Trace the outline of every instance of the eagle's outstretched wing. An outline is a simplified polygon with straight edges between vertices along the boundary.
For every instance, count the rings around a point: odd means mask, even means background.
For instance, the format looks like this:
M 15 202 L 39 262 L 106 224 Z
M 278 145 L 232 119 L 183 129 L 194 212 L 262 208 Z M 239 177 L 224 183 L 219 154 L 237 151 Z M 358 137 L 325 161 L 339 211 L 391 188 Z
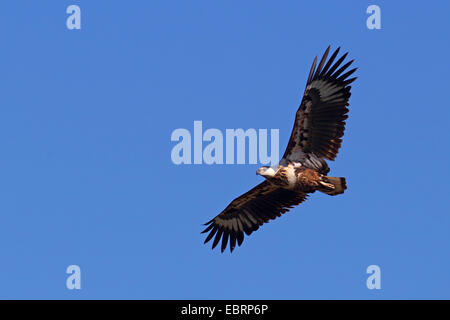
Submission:
M 248 235 L 257 230 L 262 224 L 281 215 L 302 202 L 307 198 L 305 194 L 277 187 L 265 181 L 234 200 L 218 215 L 213 219 L 205 224 L 208 226 L 202 233 L 210 232 L 204 242 L 207 243 L 215 236 L 212 246 L 214 249 L 222 238 L 221 251 L 223 252 L 226 248 L 229 239 L 230 242 L 230 251 L 232 252 L 237 242 L 240 247 L 244 239 L 244 232 Z
M 340 48 L 336 50 L 326 62 L 330 47 L 328 47 L 316 69 L 317 57 L 315 58 L 309 74 L 303 98 L 297 113 L 292 133 L 283 158 L 286 160 L 303 162 L 308 154 L 313 157 L 313 169 L 327 172 L 328 168 L 324 159 L 334 160 L 340 148 L 345 127 L 345 121 L 347 117 L 351 85 L 349 86 L 357 77 L 347 79 L 357 68 L 345 72 L 354 60 L 352 60 L 339 67 L 346 58 L 348 53 L 344 54 L 333 64 Z

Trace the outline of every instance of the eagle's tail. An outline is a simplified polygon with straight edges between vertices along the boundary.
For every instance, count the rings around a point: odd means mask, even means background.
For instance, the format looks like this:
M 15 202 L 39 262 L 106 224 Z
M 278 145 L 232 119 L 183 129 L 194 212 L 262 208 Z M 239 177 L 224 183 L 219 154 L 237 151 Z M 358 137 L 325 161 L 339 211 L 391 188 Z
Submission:
M 344 190 L 348 189 L 347 188 L 346 183 L 346 179 L 343 177 L 336 177 L 322 176 L 320 181 L 319 184 L 318 190 L 329 195 L 336 195 L 344 193 Z

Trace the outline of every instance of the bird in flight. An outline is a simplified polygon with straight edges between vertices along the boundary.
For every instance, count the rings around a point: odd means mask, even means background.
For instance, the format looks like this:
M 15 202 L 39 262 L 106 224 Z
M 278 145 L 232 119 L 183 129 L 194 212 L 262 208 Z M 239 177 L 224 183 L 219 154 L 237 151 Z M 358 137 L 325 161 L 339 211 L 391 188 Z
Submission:
M 335 63 L 340 47 L 327 59 L 330 50 L 329 46 L 324 53 L 318 65 L 315 57 L 308 77 L 304 94 L 296 115 L 293 129 L 285 153 L 278 164 L 270 167 L 264 165 L 255 172 L 266 180 L 246 193 L 233 200 L 221 213 L 205 224 L 207 228 L 201 232 L 208 233 L 204 243 L 214 238 L 212 245 L 213 250 L 221 240 L 221 251 L 223 252 L 229 243 L 230 253 L 234 250 L 236 243 L 240 246 L 244 239 L 244 233 L 248 236 L 262 225 L 280 216 L 299 204 L 306 200 L 308 194 L 313 193 L 317 190 L 329 195 L 335 195 L 342 194 L 347 187 L 345 178 L 326 176 L 330 170 L 325 160 L 335 160 L 342 142 L 348 110 L 351 84 L 357 77 L 349 78 L 358 68 L 347 70 L 354 60 L 349 61 L 342 65 L 348 54 L 343 54 Z

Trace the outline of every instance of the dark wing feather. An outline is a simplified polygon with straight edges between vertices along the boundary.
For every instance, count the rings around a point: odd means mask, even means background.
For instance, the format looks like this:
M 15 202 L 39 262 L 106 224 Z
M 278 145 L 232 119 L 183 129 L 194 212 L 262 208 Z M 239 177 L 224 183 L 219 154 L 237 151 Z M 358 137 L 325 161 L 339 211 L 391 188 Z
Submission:
M 268 182 L 264 181 L 256 187 L 232 201 L 227 208 L 213 219 L 205 224 L 207 227 L 202 233 L 210 232 L 204 242 L 207 243 L 215 236 L 213 243 L 212 248 L 216 248 L 222 237 L 221 251 L 224 252 L 229 241 L 231 253 L 234 250 L 236 243 L 240 246 L 244 239 L 244 233 L 248 235 L 257 230 L 262 224 L 266 223 L 270 220 L 280 216 L 302 202 L 306 199 L 306 194 L 276 187 Z
M 322 164 L 316 161 L 324 158 L 330 160 L 334 160 L 338 154 L 345 128 L 345 121 L 347 117 L 350 94 L 350 84 L 357 78 L 347 78 L 356 71 L 356 68 L 346 71 L 353 61 L 353 59 L 340 67 L 347 55 L 347 52 L 333 64 L 333 63 L 339 52 L 340 47 L 332 54 L 329 60 L 325 63 L 330 48 L 328 46 L 316 70 L 317 56 L 314 60 L 308 79 L 304 95 L 300 106 L 297 112 L 293 130 L 286 150 L 283 159 L 294 161 L 305 161 L 305 154 L 311 154 L 319 159 L 314 159 L 318 165 L 315 169 L 324 171 L 328 170 L 326 162 L 322 160 Z

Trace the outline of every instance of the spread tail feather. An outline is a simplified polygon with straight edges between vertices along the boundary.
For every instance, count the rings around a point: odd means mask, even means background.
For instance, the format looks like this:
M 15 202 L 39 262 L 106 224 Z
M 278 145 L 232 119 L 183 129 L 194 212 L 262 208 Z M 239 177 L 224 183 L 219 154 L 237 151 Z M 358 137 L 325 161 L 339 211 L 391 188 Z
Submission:
M 318 190 L 329 195 L 336 195 L 344 193 L 344 190 L 348 189 L 347 188 L 346 183 L 346 179 L 343 177 L 333 177 L 323 176 L 320 181 L 319 184 Z

